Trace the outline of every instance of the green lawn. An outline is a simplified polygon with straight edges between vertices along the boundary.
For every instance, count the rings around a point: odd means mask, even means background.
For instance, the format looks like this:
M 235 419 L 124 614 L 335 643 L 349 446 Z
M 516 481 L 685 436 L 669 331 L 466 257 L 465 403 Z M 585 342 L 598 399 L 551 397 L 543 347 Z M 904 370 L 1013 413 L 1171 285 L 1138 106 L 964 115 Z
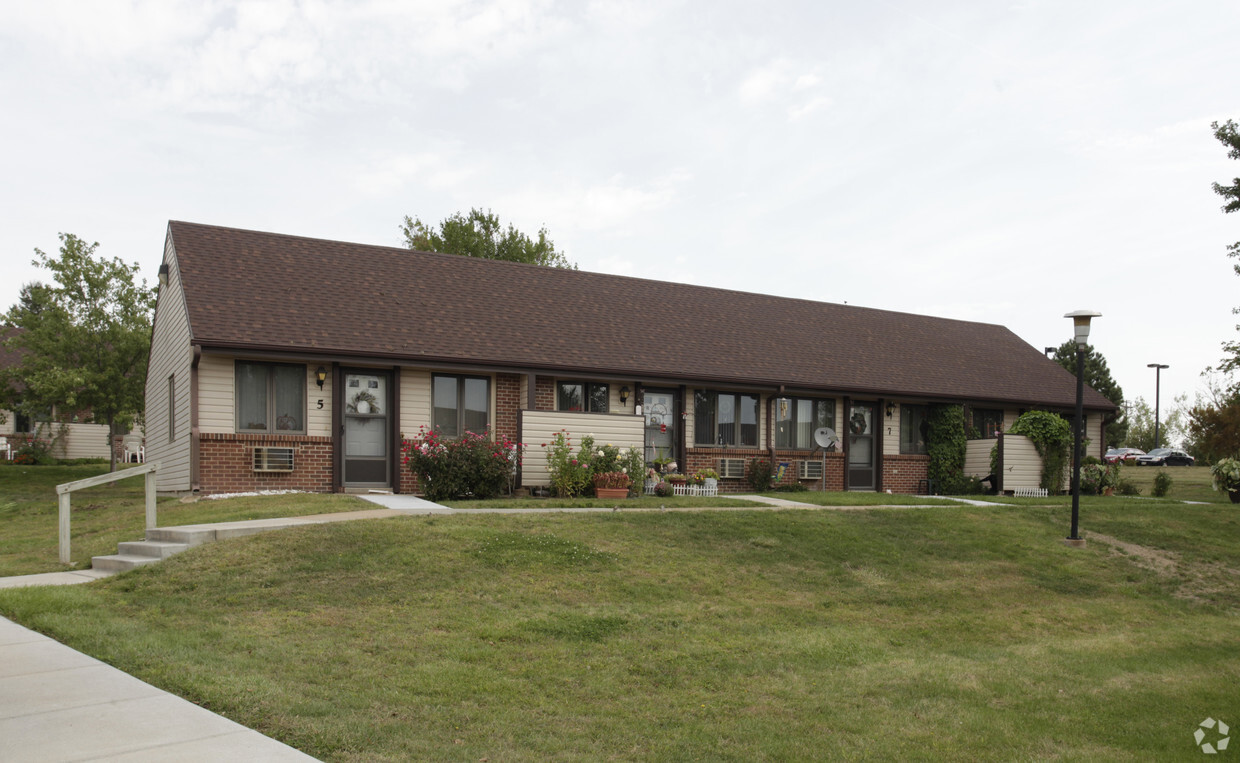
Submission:
M 89 567 L 91 556 L 116 553 L 117 542 L 143 539 L 145 524 L 144 478 L 139 476 L 73 493 L 71 507 L 71 566 L 59 564 L 58 545 L 58 504 L 55 485 L 107 472 L 107 464 L 64 466 L 25 466 L 0 464 L 0 577 Z M 375 506 L 350 496 L 297 494 L 284 496 L 242 497 L 184 503 L 176 499 L 159 499 L 157 506 L 158 526 L 162 526 L 290 516 L 369 509 Z
M 1141 495 L 1149 497 L 1155 476 L 1160 473 L 1166 473 L 1173 481 L 1167 497 L 1182 500 L 1213 502 L 1229 502 L 1228 495 L 1213 490 L 1210 469 L 1206 466 L 1185 466 L 1141 467 L 1134 465 L 1125 465 L 1122 469 L 1122 478 L 1131 482 L 1139 488 Z
M 1201 506 L 1115 499 L 1090 503 L 1081 527 L 1094 535 L 1084 550 L 1066 548 L 1067 505 L 831 510 L 440 516 L 361 521 L 293 529 L 199 547 L 162 563 L 86 586 L 0 590 L 0 612 L 145 679 L 326 760 L 653 760 L 988 759 L 1151 760 L 1198 758 L 1191 733 L 1208 716 L 1236 723 L 1240 662 L 1240 511 L 1229 504 Z

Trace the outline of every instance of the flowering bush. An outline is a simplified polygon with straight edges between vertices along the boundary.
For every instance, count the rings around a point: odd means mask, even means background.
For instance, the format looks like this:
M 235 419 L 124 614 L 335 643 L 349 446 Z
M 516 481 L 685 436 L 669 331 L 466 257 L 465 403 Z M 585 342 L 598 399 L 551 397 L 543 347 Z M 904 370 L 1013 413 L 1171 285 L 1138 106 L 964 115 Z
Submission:
M 554 435 L 550 444 L 542 444 L 548 449 L 547 464 L 553 493 L 559 497 L 576 497 L 582 495 L 590 483 L 590 468 L 588 458 L 593 452 L 593 439 L 588 436 L 582 439 L 580 454 L 574 455 L 568 432 L 561 430 Z
M 674 495 L 674 489 L 672 485 L 664 481 L 660 481 L 656 486 L 654 491 L 656 496 L 663 497 L 668 497 Z
M 699 470 L 694 474 L 695 480 L 698 484 L 704 483 L 706 479 L 714 479 L 718 480 L 719 476 L 718 472 L 709 468 Z
M 437 431 L 420 427 L 417 438 L 403 441 L 404 462 L 418 478 L 423 491 L 429 500 L 436 501 L 467 497 L 482 499 L 492 498 L 511 491 L 515 471 L 521 463 L 524 445 L 505 438 L 497 442 L 484 435 L 468 432 L 460 439 L 446 439 Z
M 1213 480 L 1213 486 L 1216 491 L 1231 493 L 1234 501 L 1235 495 L 1240 489 L 1240 461 L 1232 458 L 1219 459 L 1211 468 Z
M 50 465 L 57 462 L 51 451 L 51 443 L 35 438 L 23 444 L 14 451 L 11 463 L 19 465 Z
M 593 483 L 596 489 L 600 488 L 611 489 L 628 489 L 632 483 L 631 478 L 623 471 L 599 472 L 593 476 Z

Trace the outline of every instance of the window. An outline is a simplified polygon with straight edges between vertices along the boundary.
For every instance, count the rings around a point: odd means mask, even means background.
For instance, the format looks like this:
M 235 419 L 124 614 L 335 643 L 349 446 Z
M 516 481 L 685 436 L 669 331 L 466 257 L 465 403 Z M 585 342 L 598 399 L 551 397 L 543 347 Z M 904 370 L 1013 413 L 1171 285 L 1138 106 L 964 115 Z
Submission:
M 813 437 L 814 430 L 824 427 L 835 428 L 835 400 L 795 398 L 779 398 L 776 402 L 775 421 L 775 443 L 777 448 L 809 450 L 816 447 Z
M 928 429 L 928 406 L 901 404 L 900 409 L 900 454 L 927 454 L 927 448 L 926 444 Z
M 432 427 L 445 437 L 460 437 L 466 432 L 482 434 L 489 429 L 489 379 L 482 377 L 435 375 L 432 381 Z
M 175 441 L 175 378 L 173 374 L 168 377 L 168 404 L 169 432 L 169 442 Z
M 293 434 L 304 434 L 305 428 L 306 366 L 297 365 L 236 361 L 236 424 L 238 432 L 269 432 Z M 170 378 L 170 396 L 173 390 Z
M 999 409 L 972 408 L 972 430 L 969 437 L 976 439 L 986 439 L 993 438 L 1002 430 L 1003 422 L 1003 411 Z
M 695 444 L 704 445 L 758 447 L 758 397 L 754 395 L 697 390 L 695 394 L 694 410 L 695 424 Z
M 606 383 L 558 382 L 557 387 L 557 409 L 561 411 L 587 411 L 593 413 L 609 413 L 609 389 Z

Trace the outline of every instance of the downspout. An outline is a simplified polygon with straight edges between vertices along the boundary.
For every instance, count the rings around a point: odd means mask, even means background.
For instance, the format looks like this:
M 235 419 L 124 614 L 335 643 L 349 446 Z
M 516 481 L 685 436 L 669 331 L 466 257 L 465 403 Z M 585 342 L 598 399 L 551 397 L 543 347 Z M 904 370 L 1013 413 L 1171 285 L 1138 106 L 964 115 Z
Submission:
M 875 440 L 873 444 L 875 469 L 875 492 L 883 493 L 883 459 L 884 445 L 883 441 L 886 425 L 885 421 L 887 400 L 880 397 L 875 412 L 876 417 L 884 417 L 879 419 L 879 426 L 875 427 Z
M 192 354 L 190 384 L 190 443 L 191 483 L 190 488 L 192 493 L 198 493 L 201 489 L 200 438 L 199 415 L 199 366 L 202 355 L 201 345 L 192 345 Z
M 401 494 L 401 482 L 402 444 L 400 426 L 400 408 L 401 368 L 398 364 L 392 368 L 391 402 L 389 409 L 389 434 L 390 442 L 394 443 L 395 447 L 391 449 L 389 457 L 391 473 L 391 482 L 393 494 Z
M 343 492 L 343 423 L 340 403 L 343 399 L 343 388 L 342 375 L 339 364 L 333 361 L 331 370 L 332 378 L 332 400 L 331 423 L 332 458 L 332 491 L 336 493 Z
M 851 415 L 851 399 L 848 395 L 843 397 L 843 420 L 845 425 L 843 428 L 843 437 L 841 438 L 843 455 L 843 490 L 846 491 L 850 490 L 849 468 L 850 460 L 850 443 L 851 439 L 849 425 L 849 418 Z
M 777 467 L 777 453 L 774 434 L 775 434 L 774 419 L 774 407 L 776 399 L 783 396 L 786 389 L 785 385 L 780 385 L 777 390 L 777 394 L 768 397 L 767 416 L 768 449 L 772 473 L 774 473 Z

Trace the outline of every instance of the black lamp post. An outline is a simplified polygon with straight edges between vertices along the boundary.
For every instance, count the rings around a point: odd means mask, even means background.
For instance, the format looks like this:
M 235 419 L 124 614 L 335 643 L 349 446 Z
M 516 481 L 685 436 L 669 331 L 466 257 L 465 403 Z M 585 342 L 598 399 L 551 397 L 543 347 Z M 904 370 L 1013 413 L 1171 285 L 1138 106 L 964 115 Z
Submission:
M 1071 532 L 1066 541 L 1070 545 L 1083 545 L 1079 533 L 1080 454 L 1083 434 L 1083 398 L 1085 355 L 1090 327 L 1090 322 L 1093 317 L 1100 317 L 1101 313 L 1084 310 L 1079 310 L 1064 315 L 1074 321 L 1074 338 L 1077 348 L 1077 378 L 1071 484 L 1072 499 Z
M 1159 434 L 1159 404 L 1160 382 L 1160 373 L 1162 369 L 1169 368 L 1169 365 L 1153 363 L 1146 366 L 1156 369 L 1156 396 L 1155 419 L 1155 432 L 1154 449 L 1158 448 L 1160 443 Z

